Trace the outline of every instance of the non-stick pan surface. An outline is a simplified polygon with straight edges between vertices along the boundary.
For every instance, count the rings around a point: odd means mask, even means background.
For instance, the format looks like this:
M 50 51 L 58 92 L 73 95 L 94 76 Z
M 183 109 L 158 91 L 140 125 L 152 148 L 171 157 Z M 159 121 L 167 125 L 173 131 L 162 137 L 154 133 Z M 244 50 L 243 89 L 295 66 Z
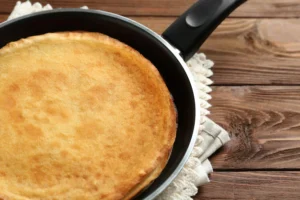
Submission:
M 199 110 L 194 91 L 184 62 L 178 54 L 174 53 L 174 50 L 161 37 L 138 23 L 117 15 L 101 11 L 86 10 L 78 9 L 57 9 L 59 10 L 48 11 L 30 15 L 8 22 L 6 22 L 0 25 L 0 48 L 8 43 L 29 36 L 42 34 L 51 32 L 79 30 L 104 33 L 125 43 L 137 50 L 152 62 L 157 68 L 163 77 L 174 99 L 178 113 L 178 126 L 175 144 L 173 148 L 171 156 L 165 169 L 155 182 L 141 194 L 137 199 L 152 199 L 158 194 L 174 179 L 185 163 L 193 147 L 197 135 L 199 118 Z

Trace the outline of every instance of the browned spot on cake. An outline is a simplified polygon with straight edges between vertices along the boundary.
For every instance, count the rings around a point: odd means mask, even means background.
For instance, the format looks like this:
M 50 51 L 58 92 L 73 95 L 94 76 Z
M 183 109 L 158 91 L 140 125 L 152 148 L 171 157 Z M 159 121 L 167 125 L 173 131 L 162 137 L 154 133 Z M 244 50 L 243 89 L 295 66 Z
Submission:
M 81 109 L 83 111 L 89 108 L 92 108 L 96 106 L 98 101 L 97 100 L 94 96 L 90 95 L 91 94 L 82 93 L 81 95 L 82 99 L 80 104 L 83 106 L 79 109 Z
M 82 175 L 82 178 L 86 180 L 88 179 L 88 176 L 86 175 Z
M 61 111 L 60 110 L 52 106 L 48 106 L 46 109 L 46 112 L 50 115 L 59 115 L 57 114 Z
M 14 145 L 13 147 L 16 154 L 27 152 L 32 150 L 33 149 L 37 148 L 37 145 L 34 145 L 32 148 L 32 144 L 33 142 L 26 140 L 26 142 L 24 141 L 22 140 L 24 139 L 18 138 L 23 135 L 23 132 L 21 131 L 19 131 L 16 136 L 18 139 Z M 18 129 L 14 129 L 17 131 L 18 131 Z
M 108 84 L 108 90 L 110 90 L 110 91 L 115 89 L 116 87 L 116 83 L 114 82 L 112 82 Z
M 144 124 L 148 123 L 150 128 L 153 130 L 155 130 L 158 125 L 159 122 L 157 122 L 153 119 L 152 121 L 145 121 Z
M 116 51 L 112 53 L 116 58 L 120 58 L 121 57 L 121 53 L 118 51 Z
M 37 184 L 41 184 L 48 180 L 48 178 L 47 173 L 43 170 L 41 166 L 38 165 L 38 166 L 33 167 L 31 170 L 31 178 L 33 181 L 34 182 Z
M 108 195 L 106 194 L 101 194 L 100 196 L 99 194 L 99 199 L 104 199 L 108 197 Z
M 91 184 L 89 189 L 92 191 L 98 191 L 99 190 L 97 186 L 98 185 L 92 184 Z
M 148 119 L 144 117 L 140 116 L 142 118 L 140 120 L 141 124 L 147 124 L 149 120 L 150 119 Z M 150 126 L 151 126 L 151 125 L 150 124 Z
M 81 149 L 80 145 L 76 144 L 72 144 L 71 147 L 73 149 L 80 150 Z
M 93 172 L 93 168 L 91 166 L 87 166 L 86 169 L 88 172 Z
M 29 81 L 27 85 L 28 89 L 30 92 L 32 97 L 39 98 L 40 98 L 44 95 L 44 91 L 40 85 L 39 86 L 38 82 Z
M 109 157 L 115 157 L 115 153 L 113 152 L 106 152 L 105 151 L 104 156 Z
M 126 131 L 128 134 L 134 133 L 134 128 L 130 127 L 128 127 L 127 126 Z
M 60 148 L 61 146 L 61 144 L 59 142 L 55 141 L 53 142 L 51 142 L 50 147 L 53 148 Z
M 78 173 L 74 173 L 74 177 L 76 178 L 80 178 L 80 174 Z
M 110 94 L 109 91 L 110 90 L 114 89 L 114 85 L 112 84 L 108 84 L 106 85 L 98 85 L 91 87 L 88 91 L 88 93 L 92 95 L 98 100 L 102 100 L 102 101 L 107 99 L 109 94 Z
M 51 72 L 47 70 L 39 69 L 41 70 L 38 70 L 32 73 L 32 75 L 31 75 L 33 79 L 37 80 L 41 80 L 43 81 L 47 79 L 49 76 L 50 78 Z
M 24 122 L 25 119 L 21 111 L 19 110 L 11 110 L 9 113 L 12 121 L 16 123 L 20 123 Z
M 2 171 L 0 171 L 0 177 L 5 177 L 6 175 L 6 173 Z
M 131 108 L 134 109 L 137 107 L 138 103 L 136 101 L 132 100 L 129 102 Z
M 103 144 L 104 148 L 107 148 L 108 149 L 113 147 L 114 145 L 111 143 L 105 143 L 107 144 Z
M 105 106 L 104 103 L 109 103 L 111 95 L 113 94 L 113 89 L 114 91 L 115 86 L 114 84 L 106 83 L 105 84 L 97 85 L 95 85 L 89 88 L 81 94 L 81 105 L 83 105 L 83 110 L 86 109 L 101 109 Z
M 60 174 L 56 174 L 55 176 L 56 180 L 61 180 L 62 179 L 62 175 Z
M 25 125 L 23 132 L 25 134 L 31 139 L 37 139 L 43 136 L 43 131 L 41 130 L 42 129 L 31 124 L 27 124 L 29 125 Z
M 48 113 L 51 116 L 58 117 L 59 119 L 68 120 L 70 116 L 70 115 L 67 109 L 62 106 L 56 105 L 57 104 L 52 104 L 47 106 L 46 106 L 45 110 L 47 114 Z
M 76 136 L 80 139 L 94 139 L 100 134 L 103 132 L 103 128 L 96 122 L 94 121 L 90 121 L 92 122 L 85 122 L 80 125 L 77 129 L 76 132 Z
M 61 170 L 63 168 L 63 164 L 56 162 L 52 164 L 52 165 L 55 170 Z
M 113 81 L 114 80 L 118 80 L 122 78 L 122 76 L 121 75 L 116 73 L 115 75 L 115 73 L 110 75 Z
M 75 50 L 74 48 L 73 53 L 78 55 L 82 54 L 82 51 L 78 48 L 76 49 Z
M 112 52 L 113 58 L 114 61 L 120 64 L 120 66 L 125 67 L 122 69 L 128 70 L 126 71 L 130 73 L 134 70 L 139 68 L 134 66 L 135 64 L 131 61 L 132 60 L 127 58 L 123 56 L 122 56 L 120 52 Z
M 129 155 L 126 153 L 123 152 L 118 155 L 120 159 L 125 160 L 129 158 Z
M 36 163 L 40 163 L 44 157 L 44 155 L 42 154 L 38 154 L 36 155 L 35 155 L 30 158 L 30 162 Z
M 55 76 L 55 80 L 57 84 L 61 84 L 66 85 L 67 83 L 68 78 L 67 77 L 64 73 L 56 73 Z
M 96 179 L 100 178 L 102 176 L 101 173 L 96 173 L 95 176 Z
M 12 125 L 13 129 L 15 130 L 18 135 L 22 135 L 24 133 L 23 128 L 23 126 L 16 125 Z
M 2 95 L 0 98 L 0 108 L 5 109 L 11 109 L 16 106 L 16 100 L 12 97 L 14 96 L 8 95 Z
M 102 61 L 98 61 L 95 66 L 96 67 L 100 67 L 104 65 L 106 63 Z
M 131 95 L 133 99 L 134 97 L 139 95 L 140 93 L 139 92 L 135 90 L 136 91 L 132 91 L 131 94 Z
M 106 163 L 104 161 L 100 161 L 99 163 L 99 167 L 103 167 L 101 168 L 106 167 Z
M 137 142 L 138 142 L 139 145 L 144 145 L 146 141 L 145 140 L 144 138 L 139 138 Z
M 60 153 L 60 155 L 64 158 L 66 158 L 69 154 L 69 152 L 65 150 L 62 150 Z
M 80 159 L 83 161 L 90 161 L 90 158 L 88 156 L 84 156 Z
M 11 93 L 19 92 L 20 90 L 20 88 L 18 84 L 15 83 L 11 84 L 8 88 L 8 92 Z
M 20 183 L 22 183 L 24 181 L 23 177 L 18 176 L 17 178 L 17 182 Z
M 90 93 L 94 95 L 99 99 L 101 99 L 102 96 L 107 93 L 107 88 L 106 88 L 102 85 L 97 85 L 92 87 L 87 91 Z
M 41 69 L 32 73 L 31 75 L 33 83 L 35 83 L 41 85 L 47 85 L 48 89 L 50 87 L 60 90 L 67 84 L 67 77 L 65 74 L 57 72 L 53 72 L 48 70 L 41 70 Z

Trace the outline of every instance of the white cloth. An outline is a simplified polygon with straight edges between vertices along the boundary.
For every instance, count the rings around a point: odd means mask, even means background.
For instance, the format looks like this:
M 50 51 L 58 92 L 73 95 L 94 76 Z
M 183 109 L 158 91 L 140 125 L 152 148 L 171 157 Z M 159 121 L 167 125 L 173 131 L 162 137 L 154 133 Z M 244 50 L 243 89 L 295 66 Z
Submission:
M 213 82 L 208 78 L 214 74 L 211 69 L 214 64 L 212 61 L 206 59 L 205 54 L 195 54 L 187 63 L 188 66 L 194 78 L 198 92 L 201 110 L 201 121 L 199 133 L 197 140 L 192 153 L 188 161 L 180 173 L 170 185 L 156 200 L 192 200 L 192 196 L 196 195 L 198 191 L 198 187 L 209 182 L 208 174 L 214 171 L 208 159 L 217 149 L 230 140 L 228 133 L 223 129 L 212 121 L 206 117 L 209 113 L 207 109 L 211 106 L 207 101 L 212 97 L 207 93 L 211 92 L 211 88 L 209 86 Z M 35 3 L 33 4 L 29 1 L 22 2 L 18 1 L 16 5 L 8 19 L 18 18 L 17 17 L 36 12 L 46 10 L 50 10 L 53 8 L 48 4 L 43 6 L 39 3 Z M 82 9 L 88 9 L 85 5 Z

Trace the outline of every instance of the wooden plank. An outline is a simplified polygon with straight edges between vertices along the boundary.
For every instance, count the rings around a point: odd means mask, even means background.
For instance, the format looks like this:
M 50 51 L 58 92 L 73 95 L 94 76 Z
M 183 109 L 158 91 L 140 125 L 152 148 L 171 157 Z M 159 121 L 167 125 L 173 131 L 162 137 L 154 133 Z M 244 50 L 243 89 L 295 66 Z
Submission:
M 213 81 L 218 85 L 253 85 L 257 84 L 296 85 L 300 85 L 300 26 L 299 19 L 227 19 L 214 33 L 203 46 L 200 51 L 204 52 L 211 59 L 215 62 Z M 130 17 L 149 27 L 158 33 L 162 33 L 175 19 L 174 17 Z M 5 15 L 1 15 L 3 20 Z
M 213 87 L 212 98 L 211 102 L 212 105 L 210 118 L 223 127 L 230 133 L 232 140 L 216 154 L 212 158 L 214 169 L 300 169 L 300 86 L 242 86 L 240 87 Z
M 235 17 L 255 17 L 262 18 L 260 17 L 270 18 L 295 17 L 299 17 L 300 13 L 300 0 L 247 0 L 247 2 L 243 4 L 240 8 L 235 11 L 232 16 Z
M 211 59 L 216 62 L 213 79 L 215 84 L 224 85 L 275 84 L 279 85 L 283 84 L 296 85 L 300 85 L 300 23 L 299 19 L 261 19 L 257 20 L 249 19 L 231 19 L 224 22 L 207 41 L 202 47 L 202 51 Z
M 214 172 L 211 176 L 212 182 L 206 185 L 199 188 L 199 192 L 193 200 L 255 200 L 257 199 L 262 200 L 292 200 L 299 199 L 300 195 L 299 184 L 300 186 L 300 172 L 284 172 L 279 172 Z
M 44 5 L 48 3 L 51 4 L 54 8 L 61 7 L 72 7 L 76 8 L 85 5 L 92 9 L 98 9 L 116 13 L 124 15 L 137 15 L 160 16 L 178 15 L 181 13 L 194 3 L 197 0 L 188 0 L 184 1 L 180 0 L 123 0 L 78 0 L 74 1 L 66 0 L 38 0 Z M 15 1 L 7 0 L 0 0 L 0 12 L 7 13 L 11 11 L 15 4 Z
M 40 0 L 38 1 L 44 4 L 49 3 L 55 8 L 60 7 L 78 7 L 86 5 L 93 9 L 99 9 L 108 11 L 113 12 L 124 15 L 128 15 L 159 16 L 178 16 L 191 6 L 196 0 L 145 0 L 109 0 L 111 1 L 103 0 L 78 0 L 74 1 L 66 0 Z M 233 17 L 300 17 L 300 0 L 249 0 L 231 15 Z M 10 13 L 14 6 L 16 1 L 8 0 L 0 0 L 0 13 Z

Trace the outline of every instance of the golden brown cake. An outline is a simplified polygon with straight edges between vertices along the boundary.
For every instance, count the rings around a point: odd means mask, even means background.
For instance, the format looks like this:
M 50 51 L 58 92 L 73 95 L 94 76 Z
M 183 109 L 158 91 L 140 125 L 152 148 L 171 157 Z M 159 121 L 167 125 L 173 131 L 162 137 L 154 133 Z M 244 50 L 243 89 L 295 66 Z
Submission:
M 130 199 L 145 187 L 160 174 L 166 163 L 174 141 L 176 132 L 176 115 L 174 105 L 169 92 L 157 69 L 139 53 L 121 42 L 98 33 L 80 32 L 62 32 L 30 37 L 8 44 L 0 50 L 0 199 L 11 200 L 26 200 L 30 199 L 39 200 L 97 200 L 101 199 L 110 200 Z

